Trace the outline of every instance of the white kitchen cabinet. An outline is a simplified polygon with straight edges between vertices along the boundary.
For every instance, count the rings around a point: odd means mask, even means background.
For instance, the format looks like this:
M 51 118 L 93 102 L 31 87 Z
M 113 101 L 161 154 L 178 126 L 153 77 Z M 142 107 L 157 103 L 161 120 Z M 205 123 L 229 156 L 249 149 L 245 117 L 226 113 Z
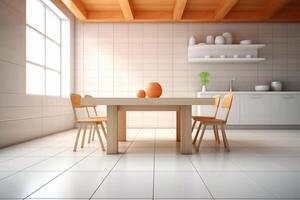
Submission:
M 281 95 L 275 95 L 277 96 L 276 101 L 277 112 L 276 115 L 276 122 L 277 124 L 286 125 L 300 124 L 300 95 L 294 94 L 285 94 Z
M 240 95 L 240 124 L 245 125 L 260 125 L 271 124 L 275 124 L 275 116 L 276 112 L 274 110 L 275 107 L 273 99 L 274 95 L 254 94 L 251 94 L 247 95 Z
M 233 102 L 232 109 L 229 116 L 228 123 L 230 125 L 300 125 L 300 92 L 233 92 L 234 97 Z M 196 114 L 199 115 L 212 115 L 214 112 L 214 108 L 211 106 L 198 106 Z M 203 93 L 199 92 L 197 94 L 198 97 L 211 97 L 215 95 L 219 95 L 224 96 L 227 92 L 207 92 Z M 218 116 L 220 119 L 224 113 L 220 112 Z

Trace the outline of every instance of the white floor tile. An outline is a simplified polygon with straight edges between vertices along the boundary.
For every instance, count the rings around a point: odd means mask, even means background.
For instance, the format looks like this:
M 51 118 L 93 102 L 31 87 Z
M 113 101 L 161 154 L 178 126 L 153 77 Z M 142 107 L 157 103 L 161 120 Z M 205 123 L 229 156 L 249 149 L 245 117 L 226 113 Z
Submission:
M 14 171 L 0 171 L 0 180 L 15 173 L 17 172 Z
M 197 172 L 156 172 L 155 175 L 155 188 L 154 195 L 155 193 L 155 198 L 188 198 L 211 198 L 211 195 L 210 195 Z
M 15 145 L 7 148 L 5 148 L 0 150 L 0 157 L 17 157 L 25 155 L 35 151 L 39 149 L 32 147 L 20 147 L 17 145 Z
M 228 159 L 228 157 L 221 155 L 216 154 L 214 155 L 194 155 L 190 156 L 191 161 L 195 167 L 198 171 L 236 171 L 240 170 L 239 168 Z
M 129 199 L 142 198 L 152 198 L 153 184 L 153 176 L 152 172 L 111 172 L 97 191 L 93 197 L 94 198 L 125 198 Z
M 162 157 L 156 156 L 155 159 L 155 171 L 195 171 L 195 169 L 190 161 L 188 157 L 180 155 L 178 156 L 172 156 L 168 157 L 164 156 Z
M 81 161 L 77 164 L 72 167 L 69 171 L 110 171 L 115 165 L 120 158 L 120 156 L 119 155 L 115 156 L 114 155 L 112 156 L 94 157 L 90 157 L 85 159 Z
M 90 198 L 99 185 L 107 174 L 107 172 L 66 172 L 61 175 L 42 188 L 32 195 L 31 194 L 30 198 L 60 198 L 58 199 L 65 198 Z
M 152 173 L 154 166 L 154 157 L 150 156 L 143 157 L 143 156 L 140 157 L 136 156 L 132 156 L 128 155 L 130 156 L 123 156 L 119 161 L 113 170 L 114 171 L 151 171 Z
M 153 195 L 158 199 L 187 199 L 191 198 L 198 199 L 211 198 L 209 191 L 216 199 L 245 199 L 266 198 L 285 199 L 289 198 L 300 199 L 299 188 L 300 172 L 300 130 L 228 130 L 227 132 L 231 148 L 231 152 L 225 152 L 222 145 L 216 145 L 211 134 L 207 135 L 199 152 L 189 156 L 185 156 L 180 153 L 180 143 L 175 142 L 175 129 L 128 129 L 128 142 L 119 142 L 120 155 L 108 155 L 100 150 L 98 141 L 88 144 L 83 149 L 79 148 L 77 152 L 72 151 L 76 129 L 52 135 L 9 147 L 0 150 L 0 194 L 7 195 L 2 198 L 22 199 L 25 195 L 47 183 L 53 175 L 69 170 L 53 180 L 34 194 L 31 198 L 68 199 L 89 199 L 103 181 L 93 198 L 138 199 L 152 199 Z M 209 193 L 202 182 L 201 176 L 208 187 Z M 102 179 L 112 170 L 106 180 Z M 153 184 L 153 173 L 154 177 L 155 184 Z M 196 172 L 195 167 L 201 175 Z
M 282 167 L 281 162 L 278 158 L 274 157 L 270 157 L 252 156 L 244 156 L 240 155 L 242 156 L 230 157 L 230 159 L 234 165 L 236 165 L 240 170 L 249 171 L 273 171 L 284 170 L 283 165 Z
M 38 150 L 28 153 L 23 156 L 28 157 L 46 157 L 53 156 L 60 153 L 61 152 L 67 149 L 65 147 L 61 147 L 59 148 L 42 148 Z
M 226 198 L 230 199 L 237 198 L 274 198 L 274 196 L 265 190 L 259 185 L 249 178 L 248 176 L 241 172 L 200 172 L 200 174 L 203 179 L 209 190 L 212 194 L 214 198 Z
M 0 171 L 8 171 L 6 170 L 13 171 L 17 171 L 22 170 L 30 166 L 40 162 L 46 159 L 46 157 L 19 157 L 17 158 L 3 162 L 0 163 Z
M 31 194 L 56 176 L 59 174 L 56 172 L 20 172 L 1 181 L 0 182 L 0 198 L 24 198 Z
M 300 199 L 300 172 L 247 172 L 248 175 L 256 182 L 270 192 L 276 196 L 276 197 L 281 199 L 288 198 Z
M 26 169 L 26 171 L 62 171 L 66 170 L 71 167 L 83 158 L 65 157 L 53 157 L 33 166 Z

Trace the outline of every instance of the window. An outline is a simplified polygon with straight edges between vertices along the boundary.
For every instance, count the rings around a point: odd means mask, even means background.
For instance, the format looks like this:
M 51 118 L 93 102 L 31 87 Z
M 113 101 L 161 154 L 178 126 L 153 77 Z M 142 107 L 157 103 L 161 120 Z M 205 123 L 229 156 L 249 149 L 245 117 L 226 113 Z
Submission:
M 59 96 L 68 97 L 70 92 L 70 23 L 67 17 L 49 0 L 30 0 L 26 2 L 26 70 L 26 93 L 29 94 L 36 95 Z

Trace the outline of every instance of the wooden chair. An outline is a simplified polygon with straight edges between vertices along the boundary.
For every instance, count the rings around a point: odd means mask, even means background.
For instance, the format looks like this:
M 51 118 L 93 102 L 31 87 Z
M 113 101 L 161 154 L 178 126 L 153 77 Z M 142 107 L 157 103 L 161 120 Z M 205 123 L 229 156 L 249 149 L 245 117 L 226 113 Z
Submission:
M 107 122 L 107 118 L 105 117 L 99 116 L 97 110 L 97 105 L 88 105 L 90 106 L 86 106 L 86 110 L 89 118 L 92 119 L 100 120 L 101 121 L 100 124 L 102 130 L 105 137 L 106 140 L 107 138 L 107 133 L 105 128 L 104 125 L 104 124 L 108 125 L 106 124 Z M 91 139 L 91 134 L 92 136 L 92 141 L 94 141 L 95 133 L 95 129 L 90 129 L 89 137 L 88 139 L 88 143 L 90 143 Z M 88 98 L 94 98 L 90 95 L 86 95 L 83 97 Z M 92 111 L 91 113 L 89 108 L 91 108 L 93 112 L 92 114 Z
M 215 95 L 214 97 L 215 101 L 214 105 L 213 105 L 215 109 L 214 115 L 210 116 L 192 116 L 193 121 L 192 130 L 193 133 L 193 130 L 197 122 L 199 122 L 198 128 L 195 136 L 193 140 L 193 144 L 195 144 L 196 141 L 199 133 L 200 131 L 201 125 L 201 121 L 204 119 L 215 119 L 217 115 L 220 102 L 221 96 L 219 95 Z M 220 136 L 216 134 L 214 130 L 215 135 L 215 139 L 219 144 L 220 142 L 219 137 Z M 215 129 L 215 126 L 212 127 Z
M 223 99 L 222 105 L 221 108 L 226 110 L 227 111 L 225 117 L 225 119 L 221 119 L 213 118 L 215 119 L 210 118 L 202 119 L 201 121 L 201 125 L 203 125 L 203 127 L 199 141 L 196 147 L 196 151 L 198 152 L 200 147 L 201 141 L 202 143 L 203 138 L 206 128 L 208 125 L 212 125 L 214 128 L 214 133 L 219 136 L 218 131 L 218 127 L 219 125 L 222 133 L 222 134 L 224 146 L 227 151 L 230 151 L 229 144 L 226 136 L 225 127 L 226 123 L 227 125 L 227 121 L 231 108 L 233 99 L 233 95 L 231 94 L 226 94 Z
M 70 94 L 70 99 L 71 101 L 74 114 L 75 121 L 79 126 L 75 142 L 74 149 L 73 151 L 76 152 L 79 139 L 81 132 L 82 128 L 84 130 L 82 138 L 81 147 L 82 149 L 84 146 L 85 139 L 86 133 L 86 131 L 88 127 L 89 126 L 96 131 L 99 138 L 100 144 L 103 151 L 105 151 L 104 145 L 101 137 L 100 132 L 98 128 L 98 124 L 102 123 L 102 120 L 100 119 L 90 119 L 92 118 L 84 119 L 78 119 L 77 115 L 76 110 L 82 108 L 86 108 L 86 106 L 82 106 L 81 103 L 81 96 L 78 94 Z

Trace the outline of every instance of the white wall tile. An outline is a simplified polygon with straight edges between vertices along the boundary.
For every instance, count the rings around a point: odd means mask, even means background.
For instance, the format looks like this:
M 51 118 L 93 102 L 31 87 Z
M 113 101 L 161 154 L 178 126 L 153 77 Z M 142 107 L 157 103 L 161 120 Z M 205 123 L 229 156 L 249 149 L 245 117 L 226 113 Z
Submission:
M 73 115 L 71 109 L 70 100 L 58 97 L 48 97 L 32 95 L 26 95 L 26 14 L 26 1 L 12 0 L 0 1 L 0 92 L 0 147 L 1 147 L 42 136 L 44 132 L 48 134 L 61 130 L 65 130 L 74 127 Z M 83 91 L 83 84 L 79 84 L 83 81 L 84 68 L 83 63 L 83 34 L 81 23 L 76 23 L 76 34 L 79 36 L 75 39 L 78 47 L 74 52 L 74 40 L 73 36 L 74 19 L 71 13 L 66 11 L 66 15 L 70 16 L 71 28 L 71 81 L 77 76 L 76 84 L 76 88 Z M 47 126 L 43 126 L 43 118 L 50 115 L 54 120 Z M 75 62 L 77 71 L 74 76 L 74 53 L 77 55 Z M 71 83 L 71 92 L 74 87 Z M 53 126 L 57 128 L 54 131 L 52 128 Z M 94 38 L 98 39 L 97 34 Z M 95 51 L 99 50 L 96 46 Z
M 211 75 L 208 90 L 223 90 L 228 89 L 229 80 L 236 77 L 235 88 L 241 90 L 253 90 L 254 85 L 260 83 L 266 83 L 274 79 L 287 80 L 286 89 L 300 89 L 299 79 L 300 59 L 298 55 L 300 51 L 300 23 L 228 23 L 224 24 L 208 23 L 203 24 L 197 23 L 172 23 L 148 23 L 126 24 L 111 23 L 105 24 L 99 23 L 88 26 L 83 25 L 85 34 L 81 34 L 83 28 L 77 28 L 77 36 L 76 41 L 78 41 L 77 52 L 83 52 L 84 44 L 89 52 L 84 54 L 84 62 L 79 57 L 76 67 L 80 69 L 81 62 L 85 63 L 84 71 L 78 70 L 76 73 L 93 73 L 97 65 L 99 73 L 98 92 L 99 96 L 135 96 L 137 90 L 145 88 L 150 81 L 159 81 L 163 87 L 163 97 L 194 97 L 196 92 L 201 89 L 197 74 L 201 71 L 209 71 Z M 226 31 L 232 32 L 236 44 L 243 39 L 250 39 L 254 42 L 267 44 L 265 48 L 261 49 L 260 56 L 266 57 L 267 61 L 257 64 L 187 64 L 187 48 L 188 40 L 191 35 L 195 36 L 198 42 L 204 42 L 207 34 L 220 35 Z M 130 112 L 128 116 L 128 127 L 174 127 L 174 115 L 169 113 L 143 112 Z M 82 87 L 81 84 L 93 85 L 95 80 L 89 81 L 85 79 L 96 79 L 96 76 L 84 75 L 84 81 L 78 80 L 77 91 L 89 89 L 94 91 L 97 87 Z M 95 45 L 89 43 L 98 40 L 98 51 Z M 98 30 L 98 39 L 93 36 Z M 78 74 L 76 77 L 83 77 Z M 162 122 L 160 119 L 167 119 Z

